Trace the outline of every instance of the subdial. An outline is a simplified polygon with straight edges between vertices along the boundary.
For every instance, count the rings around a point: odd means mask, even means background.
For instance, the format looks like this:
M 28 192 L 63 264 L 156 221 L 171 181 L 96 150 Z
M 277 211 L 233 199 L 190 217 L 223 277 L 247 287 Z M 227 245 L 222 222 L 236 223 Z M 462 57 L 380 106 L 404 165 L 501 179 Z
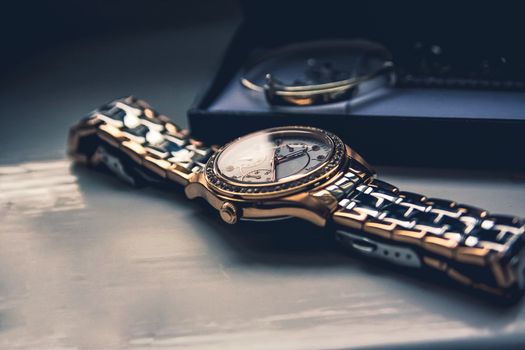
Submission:
M 273 180 L 273 171 L 270 169 L 257 169 L 252 171 L 251 171 L 243 176 L 242 179 L 243 182 L 272 182 Z

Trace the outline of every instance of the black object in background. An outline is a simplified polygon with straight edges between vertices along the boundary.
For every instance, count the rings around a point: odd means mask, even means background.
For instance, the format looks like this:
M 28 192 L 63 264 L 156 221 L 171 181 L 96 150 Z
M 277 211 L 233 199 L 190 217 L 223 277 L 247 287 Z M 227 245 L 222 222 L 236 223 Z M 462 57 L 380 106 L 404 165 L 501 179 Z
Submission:
M 190 125 L 195 136 L 213 143 L 222 143 L 250 131 L 278 125 L 301 124 L 317 126 L 335 132 L 367 158 L 373 164 L 457 167 L 458 168 L 525 169 L 525 161 L 516 156 L 516 150 L 525 149 L 525 67 L 525 46 L 519 45 L 524 28 L 519 3 L 499 2 L 406 1 L 400 2 L 378 0 L 365 2 L 353 1 L 316 1 L 284 2 L 272 0 L 263 2 L 243 1 L 244 19 L 231 43 L 217 74 L 189 112 Z M 361 38 L 382 44 L 391 51 L 399 80 L 396 88 L 347 112 L 328 112 L 320 114 L 315 108 L 311 114 L 304 108 L 297 110 L 273 108 L 269 106 L 242 109 L 228 93 L 231 86 L 243 89 L 237 81 L 239 72 L 254 53 L 296 42 L 325 38 Z
M 408 75 L 413 78 L 412 86 L 418 81 L 429 86 L 447 86 L 473 88 L 525 89 L 525 47 L 521 44 L 525 27 L 523 20 L 523 6 L 518 2 L 502 1 L 460 2 L 447 0 L 441 1 L 387 1 L 383 0 L 359 1 L 302 1 L 300 6 L 293 2 L 284 3 L 272 0 L 266 2 L 244 1 L 244 11 L 247 24 L 254 27 L 254 41 L 261 45 L 287 43 L 293 40 L 308 40 L 333 36 L 365 38 L 385 45 L 393 53 L 401 84 L 409 83 Z

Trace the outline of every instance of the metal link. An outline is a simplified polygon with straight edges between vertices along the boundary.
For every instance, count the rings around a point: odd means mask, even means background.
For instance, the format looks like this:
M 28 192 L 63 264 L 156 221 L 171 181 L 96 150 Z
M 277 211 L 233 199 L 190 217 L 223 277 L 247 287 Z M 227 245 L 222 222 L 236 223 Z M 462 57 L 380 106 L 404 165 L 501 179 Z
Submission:
M 138 176 L 142 172 L 131 169 L 123 164 L 114 164 L 120 161 L 119 157 L 111 157 L 110 165 L 108 153 L 121 151 L 131 160 L 137 169 L 143 167 L 151 171 L 159 177 L 168 179 L 185 185 L 189 176 L 193 173 L 201 171 L 213 152 L 211 148 L 203 146 L 201 142 L 191 139 L 187 130 L 179 128 L 165 116 L 160 114 L 153 109 L 146 102 L 130 96 L 109 103 L 92 112 L 78 124 L 71 129 L 69 139 L 69 153 L 76 159 L 95 166 L 101 163 L 120 176 L 126 179 Z M 98 135 L 98 139 L 91 136 Z
M 383 198 L 378 198 L 369 194 L 363 193 L 361 193 L 353 199 L 361 206 L 366 206 L 371 207 L 375 209 L 379 209 L 383 206 L 384 200 Z
M 519 260 L 519 254 L 524 243 L 525 226 L 523 221 L 516 217 L 500 215 L 491 215 L 485 210 L 438 198 L 428 198 L 417 193 L 401 192 L 395 187 L 382 181 L 373 179 L 367 183 L 361 182 L 351 191 L 346 192 L 338 189 L 339 208 L 332 214 L 335 223 L 347 228 L 363 230 L 363 236 L 371 242 L 375 238 L 384 243 L 385 238 L 414 248 L 424 265 L 444 272 L 450 277 L 460 282 L 482 290 L 504 295 L 515 286 L 521 291 L 524 287 L 524 263 Z M 337 232 L 344 232 L 343 228 Z

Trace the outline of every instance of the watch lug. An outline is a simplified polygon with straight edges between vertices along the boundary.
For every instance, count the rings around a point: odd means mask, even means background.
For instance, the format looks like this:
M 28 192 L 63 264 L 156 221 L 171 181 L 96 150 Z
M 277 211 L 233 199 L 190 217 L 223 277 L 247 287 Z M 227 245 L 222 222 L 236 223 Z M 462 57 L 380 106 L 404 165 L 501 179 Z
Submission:
M 189 199 L 202 198 L 206 200 L 211 206 L 218 210 L 223 221 L 229 224 L 234 224 L 239 220 L 241 211 L 235 203 L 231 202 L 224 198 L 218 196 L 209 189 L 206 182 L 205 177 L 202 173 L 195 173 L 189 178 L 189 182 L 185 188 L 185 194 Z
M 256 206 L 247 207 L 243 208 L 242 215 L 243 219 L 261 220 L 264 219 L 273 219 L 287 217 L 292 217 L 302 219 L 310 222 L 318 226 L 325 226 L 327 219 L 332 211 L 337 207 L 337 199 L 327 191 L 322 190 L 317 192 L 302 192 L 282 198 L 277 201 L 272 201 Z
M 318 190 L 320 191 L 300 193 L 294 196 L 290 196 L 289 200 L 300 205 L 303 210 L 296 213 L 297 217 L 311 222 L 316 225 L 325 227 L 327 219 L 330 215 L 337 207 L 337 199 L 329 192 L 325 190 Z
M 194 173 L 188 180 L 188 184 L 186 185 L 184 190 L 186 195 L 188 199 L 202 198 L 206 200 L 211 206 L 219 211 L 225 202 L 222 198 L 220 198 L 208 188 L 205 178 L 204 174 L 200 173 Z
M 375 175 L 376 173 L 375 169 L 357 152 L 345 144 L 346 153 L 348 157 L 348 159 L 357 161 L 359 163 L 367 169 L 365 176 L 370 177 Z

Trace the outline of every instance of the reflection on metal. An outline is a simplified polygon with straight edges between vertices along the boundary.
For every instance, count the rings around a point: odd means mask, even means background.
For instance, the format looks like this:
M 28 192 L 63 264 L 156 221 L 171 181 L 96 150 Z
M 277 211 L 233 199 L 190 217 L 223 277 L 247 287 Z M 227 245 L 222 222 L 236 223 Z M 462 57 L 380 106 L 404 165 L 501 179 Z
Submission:
M 240 82 L 245 88 L 263 94 L 270 105 L 283 106 L 306 106 L 319 105 L 347 100 L 382 86 L 389 86 L 395 83 L 394 66 L 390 52 L 380 44 L 363 40 L 325 40 L 298 43 L 276 48 L 256 57 L 244 69 Z
M 77 184 L 77 178 L 70 171 L 70 162 L 65 160 L 36 162 L 5 165 L 0 166 L 0 209 L 1 217 L 11 215 L 39 215 L 48 212 L 64 211 L 84 208 L 84 201 Z
M 412 249 L 379 242 L 371 239 L 342 230 L 338 230 L 336 234 L 338 239 L 346 242 L 353 249 L 363 254 L 382 259 L 404 266 L 420 268 L 421 264 L 419 257 Z
M 100 146 L 96 152 L 100 154 L 100 158 L 102 162 L 106 165 L 106 167 L 124 181 L 132 185 L 135 185 L 135 179 L 126 172 L 125 168 L 119 158 L 113 156 L 106 151 L 104 147 Z

